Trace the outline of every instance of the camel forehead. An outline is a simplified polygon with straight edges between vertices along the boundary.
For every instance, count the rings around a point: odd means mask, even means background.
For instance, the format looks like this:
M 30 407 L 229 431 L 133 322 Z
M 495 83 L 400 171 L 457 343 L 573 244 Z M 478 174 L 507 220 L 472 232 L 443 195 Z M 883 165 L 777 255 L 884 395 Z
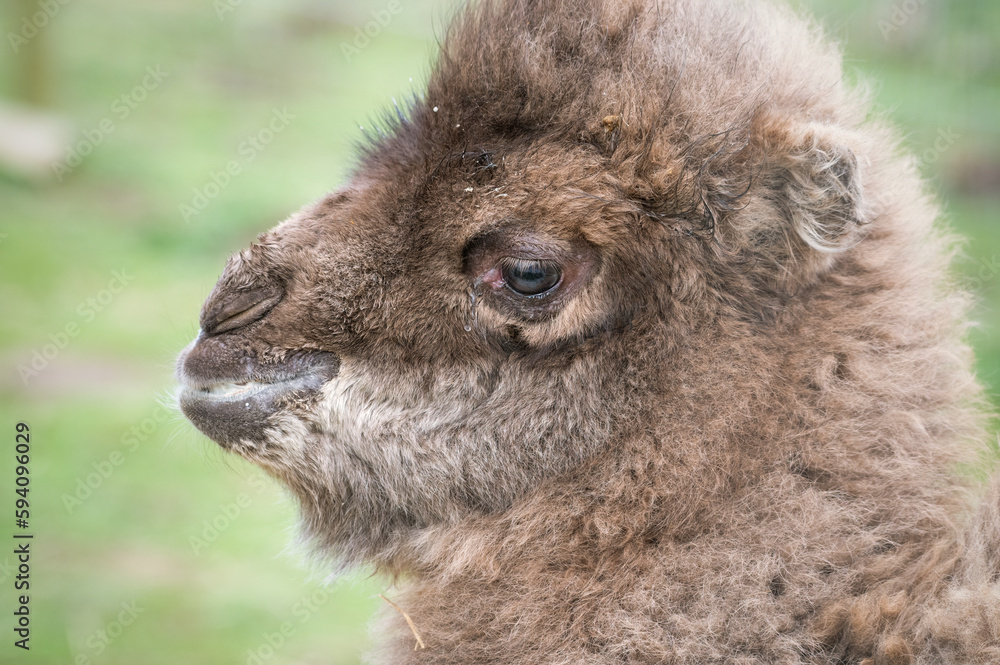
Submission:
M 524 233 L 535 233 L 555 239 L 584 237 L 596 244 L 605 244 L 613 239 L 611 228 L 618 223 L 601 215 L 594 201 L 606 203 L 620 197 L 614 179 L 603 167 L 599 154 L 587 147 L 567 146 L 560 142 L 512 146 L 495 137 L 473 151 L 448 151 L 444 159 L 447 163 L 430 170 L 425 165 L 398 164 L 361 171 L 352 184 L 307 207 L 259 238 L 261 243 L 287 253 L 335 251 L 329 261 L 349 263 L 363 260 L 366 266 L 374 267 L 373 261 L 451 254 L 454 259 L 471 238 L 496 228 L 513 227 Z

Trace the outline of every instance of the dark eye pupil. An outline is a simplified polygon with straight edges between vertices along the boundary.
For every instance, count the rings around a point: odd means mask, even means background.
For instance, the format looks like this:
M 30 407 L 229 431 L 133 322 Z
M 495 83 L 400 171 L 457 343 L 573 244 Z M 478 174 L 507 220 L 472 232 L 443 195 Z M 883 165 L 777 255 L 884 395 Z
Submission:
M 556 264 L 545 261 L 522 260 L 518 259 L 504 263 L 502 269 L 504 280 L 511 289 L 521 295 L 537 295 L 548 291 L 557 285 L 561 279 L 561 271 Z

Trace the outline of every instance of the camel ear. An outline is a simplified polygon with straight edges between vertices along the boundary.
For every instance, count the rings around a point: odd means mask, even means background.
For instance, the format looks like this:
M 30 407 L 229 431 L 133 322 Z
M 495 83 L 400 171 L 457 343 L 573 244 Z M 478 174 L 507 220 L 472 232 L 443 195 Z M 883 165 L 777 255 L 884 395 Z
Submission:
M 720 229 L 724 242 L 752 259 L 755 272 L 767 288 L 787 293 L 812 283 L 833 265 L 838 255 L 860 241 L 869 217 L 863 187 L 864 167 L 855 150 L 856 139 L 850 132 L 819 123 L 774 123 L 754 133 L 758 157 L 747 202 Z
M 763 169 L 764 184 L 782 219 L 807 248 L 823 254 L 838 253 L 858 240 L 858 229 L 869 221 L 863 198 L 861 169 L 849 133 L 817 123 L 809 123 L 790 132 L 773 133 L 764 140 L 777 142 L 765 153 L 772 156 Z

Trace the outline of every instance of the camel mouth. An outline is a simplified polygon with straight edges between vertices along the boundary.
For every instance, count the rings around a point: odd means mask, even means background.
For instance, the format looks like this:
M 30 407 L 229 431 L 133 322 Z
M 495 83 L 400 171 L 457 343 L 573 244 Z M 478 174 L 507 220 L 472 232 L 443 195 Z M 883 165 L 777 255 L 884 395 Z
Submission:
M 265 382 L 248 379 L 240 380 L 229 380 L 197 385 L 182 385 L 182 395 L 208 403 L 218 403 L 222 404 L 232 401 L 237 401 L 258 400 L 269 395 L 280 395 L 284 393 L 293 393 L 316 388 L 310 380 L 315 376 L 305 375 L 282 380 L 270 382 Z
M 195 389 L 206 398 L 211 399 L 240 399 L 245 396 L 252 395 L 274 386 L 274 384 L 251 381 L 243 382 L 221 382 L 209 385 L 203 388 L 199 388 Z
M 307 401 L 318 393 L 323 386 L 339 373 L 339 359 L 333 354 L 321 352 L 300 353 L 281 363 L 260 366 L 244 358 L 240 373 L 224 371 L 232 368 L 233 363 L 213 357 L 217 362 L 206 362 L 196 343 L 182 354 L 178 362 L 178 377 L 180 384 L 178 400 L 182 412 L 201 432 L 226 449 L 257 448 L 265 442 L 265 431 L 273 415 Z

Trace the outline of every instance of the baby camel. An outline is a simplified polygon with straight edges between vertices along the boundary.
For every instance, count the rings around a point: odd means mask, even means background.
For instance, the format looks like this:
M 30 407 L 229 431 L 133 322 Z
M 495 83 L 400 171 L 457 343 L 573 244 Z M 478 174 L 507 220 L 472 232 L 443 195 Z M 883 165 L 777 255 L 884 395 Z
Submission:
M 374 657 L 391 664 L 767 663 L 800 664 L 1000 663 L 1000 487 L 985 490 L 972 472 L 987 465 L 986 409 L 965 340 L 967 299 L 948 272 L 955 241 L 937 223 L 938 211 L 890 129 L 872 118 L 865 97 L 844 84 L 838 50 L 792 11 L 761 2 L 710 0 L 483 0 L 463 9 L 447 33 L 426 90 L 366 147 L 350 180 L 336 192 L 297 213 L 230 260 L 201 314 L 201 333 L 178 361 L 182 409 L 203 433 L 285 483 L 301 504 L 303 531 L 317 550 L 344 566 L 366 564 L 406 582 L 398 601 L 426 646 L 418 649 L 402 614 L 385 609 L 388 637 Z

